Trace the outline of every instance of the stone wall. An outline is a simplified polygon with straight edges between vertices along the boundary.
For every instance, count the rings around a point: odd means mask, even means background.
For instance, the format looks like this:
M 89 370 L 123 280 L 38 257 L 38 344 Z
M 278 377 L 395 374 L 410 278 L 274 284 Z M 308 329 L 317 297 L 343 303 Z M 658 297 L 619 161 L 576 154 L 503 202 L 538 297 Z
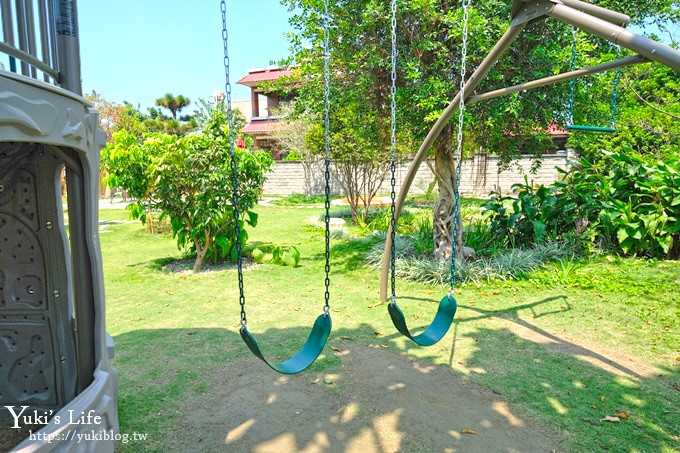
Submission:
M 560 153 L 544 156 L 538 169 L 535 173 L 530 172 L 535 161 L 529 156 L 516 161 L 507 170 L 499 171 L 499 157 L 481 154 L 463 162 L 460 191 L 463 196 L 486 196 L 493 191 L 499 191 L 506 195 L 512 193 L 512 184 L 523 183 L 526 176 L 531 184 L 549 184 L 557 181 L 558 175 L 557 168 L 565 168 L 567 163 L 567 153 Z M 288 195 L 298 193 L 324 194 L 324 173 L 322 164 L 307 166 L 300 162 L 275 162 L 272 172 L 268 174 L 268 179 L 264 187 L 264 194 Z M 435 178 L 425 162 L 418 171 L 409 193 L 415 194 L 424 193 Z M 406 165 L 397 168 L 397 193 L 400 188 L 408 168 Z M 342 186 L 332 177 L 332 194 L 342 194 Z M 388 194 L 390 190 L 389 174 L 387 175 L 381 189 L 380 194 Z

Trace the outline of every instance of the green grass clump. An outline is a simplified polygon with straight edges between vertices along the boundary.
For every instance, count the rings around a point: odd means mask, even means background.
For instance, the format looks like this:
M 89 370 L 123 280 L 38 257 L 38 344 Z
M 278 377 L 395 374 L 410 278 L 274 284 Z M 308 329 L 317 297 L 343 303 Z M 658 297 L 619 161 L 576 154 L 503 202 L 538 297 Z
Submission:
M 272 200 L 271 203 L 278 206 L 304 206 L 311 205 L 322 206 L 325 202 L 325 195 L 290 194 L 284 197 Z M 331 196 L 331 199 L 337 199 L 337 196 Z
M 456 267 L 455 281 L 461 283 L 469 282 L 473 283 L 490 282 L 496 280 L 502 280 L 527 278 L 530 273 L 540 269 L 548 263 L 572 260 L 575 255 L 575 250 L 570 244 L 549 243 L 536 246 L 530 249 L 509 249 L 501 251 L 491 257 L 470 258 L 466 260 L 457 260 Z M 414 244 L 414 239 L 398 236 L 396 243 L 397 256 L 395 270 L 398 278 L 434 285 L 446 284 L 449 280 L 450 268 L 450 263 L 436 260 L 430 255 L 423 255 Z M 370 251 L 365 255 L 367 264 L 378 269 L 382 264 L 384 249 L 384 239 L 373 245 Z

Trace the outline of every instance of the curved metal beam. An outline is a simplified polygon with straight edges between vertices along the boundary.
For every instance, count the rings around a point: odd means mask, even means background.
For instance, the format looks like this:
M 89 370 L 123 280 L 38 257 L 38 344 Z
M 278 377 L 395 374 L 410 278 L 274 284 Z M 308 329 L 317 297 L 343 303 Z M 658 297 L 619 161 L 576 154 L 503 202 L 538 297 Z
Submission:
M 554 6 L 543 14 L 579 28 L 584 31 L 636 52 L 638 56 L 581 70 L 542 79 L 476 96 L 466 96 L 466 101 L 473 103 L 515 92 L 555 83 L 587 74 L 626 65 L 643 63 L 645 59 L 659 62 L 680 72 L 680 52 L 668 46 L 632 32 L 611 22 L 627 22 L 627 16 L 605 9 L 592 9 L 579 0 L 551 0 Z M 396 201 L 395 218 L 397 224 L 404 202 L 417 172 L 432 146 L 446 125 L 458 110 L 460 105 L 460 93 L 458 93 L 429 132 L 418 151 L 408 170 Z M 486 76 L 493 66 L 523 29 L 525 21 L 516 20 L 521 15 L 523 5 L 530 0 L 515 0 L 513 7 L 513 24 L 505 33 L 466 83 L 464 89 L 464 93 L 471 93 Z M 391 228 L 388 232 L 382 263 L 380 298 L 384 303 L 387 299 L 387 289 L 389 277 L 391 248 Z
M 651 63 L 651 60 L 639 55 L 637 55 L 613 61 L 599 65 L 568 72 L 557 75 L 544 78 L 481 94 L 472 96 L 466 100 L 466 105 L 471 105 L 483 101 L 497 98 L 512 93 L 524 91 L 558 83 L 596 73 L 603 72 L 618 68 L 640 64 Z
M 626 48 L 651 60 L 656 61 L 680 72 L 680 52 L 662 43 L 658 42 L 596 17 L 591 16 L 580 11 L 558 3 L 547 15 L 578 28 L 590 34 Z

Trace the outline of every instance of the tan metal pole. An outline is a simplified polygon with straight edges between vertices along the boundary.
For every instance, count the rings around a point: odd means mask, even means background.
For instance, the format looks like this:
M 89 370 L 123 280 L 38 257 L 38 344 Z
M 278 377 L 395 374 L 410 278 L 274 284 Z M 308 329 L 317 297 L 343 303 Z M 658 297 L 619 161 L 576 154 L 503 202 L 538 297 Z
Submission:
M 633 65 L 642 64 L 651 62 L 650 60 L 640 55 L 629 57 L 588 68 L 572 71 L 557 75 L 497 90 L 473 96 L 466 100 L 466 104 L 474 104 L 483 101 L 497 98 L 505 95 L 537 88 L 558 83 L 587 75 Z
M 560 0 L 561 3 L 574 9 L 584 12 L 600 19 L 602 19 L 613 24 L 625 27 L 630 23 L 631 19 L 628 15 L 614 11 L 589 3 L 578 0 Z
M 680 72 L 680 52 L 664 44 L 642 36 L 606 21 L 589 15 L 559 3 L 547 15 L 572 25 L 588 33 L 595 35 L 633 51 L 653 61 L 657 61 Z

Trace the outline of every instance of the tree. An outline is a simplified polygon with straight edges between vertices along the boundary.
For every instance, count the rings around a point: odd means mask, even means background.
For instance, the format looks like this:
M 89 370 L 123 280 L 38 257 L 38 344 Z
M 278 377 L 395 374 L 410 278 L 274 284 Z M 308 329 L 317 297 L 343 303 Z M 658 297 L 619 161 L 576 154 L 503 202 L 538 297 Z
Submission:
M 420 142 L 458 90 L 462 28 L 461 2 L 446 0 L 415 0 L 399 2 L 398 33 L 399 62 L 398 91 L 400 128 L 408 131 L 407 137 Z M 342 0 L 332 3 L 330 14 L 332 18 L 331 36 L 333 61 L 339 91 L 350 91 L 378 113 L 377 117 L 386 118 L 388 97 L 390 44 L 390 2 L 386 0 Z M 522 150 L 528 150 L 539 156 L 551 143 L 544 131 L 550 123 L 564 123 L 567 101 L 563 86 L 519 93 L 472 106 L 466 118 L 465 153 L 469 155 L 479 149 L 499 155 L 505 163 L 519 157 Z M 571 28 L 556 21 L 540 21 L 528 25 L 520 39 L 514 43 L 484 81 L 483 90 L 492 90 L 569 70 L 571 45 Z M 434 168 L 439 188 L 439 199 L 433 212 L 435 256 L 442 260 L 450 258 L 454 202 L 453 189 L 457 177 L 451 149 L 457 137 L 453 125 L 448 125 L 433 148 Z M 305 82 L 318 80 L 321 73 L 322 4 L 315 0 L 281 0 L 297 13 L 290 21 L 296 32 L 290 36 L 295 61 Z M 490 0 L 483 2 L 474 2 L 470 12 L 468 78 L 508 26 L 511 2 L 504 0 Z M 601 6 L 630 11 L 638 23 L 660 14 L 673 20 L 678 18 L 678 0 L 663 2 L 603 0 Z M 600 42 L 597 49 L 612 56 L 613 48 Z M 383 130 L 378 136 L 384 141 L 387 137 Z M 309 90 L 313 83 L 305 83 L 302 88 Z
M 363 17 L 360 10 L 360 0 L 333 3 L 331 15 L 335 18 L 331 31 L 333 74 L 331 82 L 331 110 L 330 114 L 331 156 L 335 165 L 335 174 L 348 196 L 353 219 L 366 221 L 371 199 L 375 197 L 389 169 L 390 155 L 390 74 L 381 58 L 386 52 L 376 50 L 374 45 L 353 41 L 354 34 L 369 36 L 384 33 L 369 10 Z M 298 83 L 291 84 L 287 79 L 283 81 L 282 88 L 293 87 L 298 94 L 296 113 L 323 119 L 322 102 L 324 89 L 323 70 L 323 32 L 318 21 L 320 4 L 311 1 L 285 0 L 284 4 L 302 12 L 291 19 L 291 23 L 298 33 L 290 36 L 295 54 L 293 58 L 295 65 L 294 75 L 299 78 Z M 312 141 L 320 154 L 324 150 L 320 124 L 314 130 Z M 401 154 L 411 147 L 410 134 L 399 133 L 403 137 L 397 150 Z M 311 46 L 306 45 L 308 40 L 312 42 Z M 291 62 L 282 62 L 285 67 Z
M 93 90 L 91 94 L 85 96 L 87 100 L 93 103 L 95 109 L 99 112 L 100 126 L 106 135 L 107 143 L 112 141 L 115 133 L 122 130 L 126 130 L 127 132 L 139 137 L 149 129 L 143 123 L 148 117 L 142 113 L 129 102 L 124 102 L 122 105 L 117 103 L 108 101 L 99 93 Z
M 273 112 L 274 116 L 281 117 L 280 126 L 271 132 L 272 137 L 277 143 L 282 153 L 286 155 L 286 159 L 294 159 L 302 162 L 305 179 L 305 193 L 312 196 L 321 182 L 319 164 L 322 158 L 319 147 L 311 145 L 312 132 L 316 130 L 317 140 L 320 140 L 320 123 L 318 115 L 306 112 L 296 113 L 296 102 L 282 102 Z
M 209 122 L 213 120 L 215 109 L 221 110 L 223 115 L 227 116 L 227 107 L 226 102 L 222 101 L 217 103 L 216 104 L 203 98 L 200 98 L 197 103 L 196 109 L 193 113 L 192 120 L 196 127 L 203 129 L 207 126 Z M 247 123 L 244 115 L 239 109 L 232 108 L 234 130 L 239 131 L 245 127 Z
M 156 99 L 156 105 L 167 109 L 171 112 L 173 120 L 177 120 L 177 113 L 183 109 L 191 103 L 190 99 L 185 97 L 182 95 L 175 96 L 170 93 L 166 93 L 163 97 Z
M 200 270 L 206 258 L 216 262 L 233 255 L 235 251 L 236 239 L 234 235 L 234 212 L 231 198 L 233 189 L 226 117 L 223 110 L 219 107 L 212 110 L 211 117 L 200 132 L 180 137 L 157 132 L 146 135 L 141 143 L 133 136 L 123 131 L 116 135 L 113 143 L 105 149 L 107 155 L 103 162 L 112 175 L 111 182 L 126 190 L 136 199 L 130 206 L 133 216 L 143 221 L 147 220 L 149 213 L 160 212 L 162 217 L 168 218 L 179 248 L 188 248 L 196 253 L 194 271 Z M 257 215 L 252 211 L 265 181 L 265 175 L 272 163 L 271 157 L 265 152 L 236 149 L 237 167 L 239 186 L 239 207 L 243 246 L 247 238 L 246 225 L 257 226 Z

